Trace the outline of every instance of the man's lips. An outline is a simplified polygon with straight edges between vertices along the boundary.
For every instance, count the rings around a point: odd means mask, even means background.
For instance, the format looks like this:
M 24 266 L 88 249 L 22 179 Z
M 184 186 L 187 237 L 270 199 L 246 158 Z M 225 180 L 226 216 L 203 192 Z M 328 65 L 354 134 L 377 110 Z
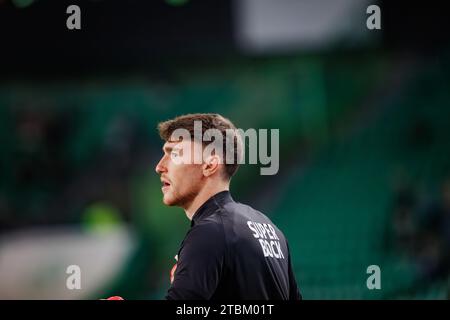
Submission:
M 162 186 L 162 190 L 163 192 L 167 190 L 170 186 L 171 185 L 169 181 L 165 179 L 161 179 Z

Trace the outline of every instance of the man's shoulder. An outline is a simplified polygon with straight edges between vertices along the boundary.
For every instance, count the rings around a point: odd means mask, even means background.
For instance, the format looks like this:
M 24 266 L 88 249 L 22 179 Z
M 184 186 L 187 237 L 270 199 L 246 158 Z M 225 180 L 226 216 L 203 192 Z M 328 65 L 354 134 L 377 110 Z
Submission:
M 224 217 L 230 217 L 230 220 L 239 221 L 247 226 L 249 223 L 252 224 L 262 225 L 265 228 L 270 226 L 274 228 L 278 235 L 285 237 L 284 234 L 272 220 L 265 214 L 249 205 L 237 202 L 233 202 L 232 205 L 224 206 L 224 209 L 222 213 Z
M 244 218 L 251 219 L 264 220 L 270 222 L 271 222 L 270 218 L 265 214 L 259 210 L 258 210 L 247 204 L 242 203 L 238 202 L 231 202 L 223 206 L 221 213 L 225 215 L 229 213 L 232 214 L 244 217 Z
M 213 233 L 217 234 L 219 232 L 223 232 L 223 222 L 219 211 L 216 211 L 207 217 L 195 223 L 191 228 L 189 233 L 195 233 L 199 232 L 206 233 Z

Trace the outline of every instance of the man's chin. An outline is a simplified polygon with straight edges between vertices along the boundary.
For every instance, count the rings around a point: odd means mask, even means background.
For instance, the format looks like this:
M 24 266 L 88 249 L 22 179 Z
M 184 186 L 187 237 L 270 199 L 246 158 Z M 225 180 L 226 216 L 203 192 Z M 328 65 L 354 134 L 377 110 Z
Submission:
M 168 206 L 175 206 L 176 204 L 176 200 L 172 197 L 165 195 L 163 197 L 163 203 Z
M 163 203 L 168 206 L 173 206 L 184 207 L 186 203 L 193 200 L 189 197 L 185 196 L 184 197 L 179 195 L 176 193 L 175 194 L 169 191 L 168 191 L 164 193 L 163 198 Z

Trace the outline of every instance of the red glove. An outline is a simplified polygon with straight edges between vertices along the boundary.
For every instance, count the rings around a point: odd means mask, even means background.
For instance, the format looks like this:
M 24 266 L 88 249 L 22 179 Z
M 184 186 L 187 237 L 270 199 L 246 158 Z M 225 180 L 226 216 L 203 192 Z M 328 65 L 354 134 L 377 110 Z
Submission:
M 106 299 L 107 300 L 124 300 L 122 297 L 118 296 L 112 296 Z
M 170 272 L 170 283 L 172 284 L 174 280 L 175 273 L 177 268 L 178 258 L 178 254 L 177 256 L 176 254 L 175 259 L 177 262 L 172 268 Z

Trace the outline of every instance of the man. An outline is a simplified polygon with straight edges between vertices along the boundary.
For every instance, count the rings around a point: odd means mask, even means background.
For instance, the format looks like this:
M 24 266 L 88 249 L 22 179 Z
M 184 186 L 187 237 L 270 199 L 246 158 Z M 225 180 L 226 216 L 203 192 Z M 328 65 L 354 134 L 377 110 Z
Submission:
M 189 114 L 158 124 L 160 137 L 165 141 L 163 148 L 164 153 L 155 170 L 161 177 L 164 204 L 183 208 L 187 216 L 191 221 L 191 226 L 182 243 L 177 256 L 177 263 L 172 270 L 172 282 L 166 297 L 170 300 L 208 300 L 241 299 L 264 300 L 273 299 L 284 300 L 301 298 L 293 272 L 288 245 L 283 233 L 263 214 L 246 205 L 234 201 L 229 191 L 230 181 L 238 168 L 243 149 L 242 141 L 231 121 L 217 114 Z M 232 151 L 234 161 L 226 161 L 225 156 L 219 152 L 201 154 L 209 144 L 195 132 L 196 123 L 201 123 L 202 134 L 213 128 L 224 136 L 232 130 L 234 134 L 233 138 L 214 142 L 222 145 L 224 152 Z M 181 140 L 179 134 L 173 134 L 181 129 L 190 134 Z M 196 156 L 202 157 L 200 162 L 194 160 Z

